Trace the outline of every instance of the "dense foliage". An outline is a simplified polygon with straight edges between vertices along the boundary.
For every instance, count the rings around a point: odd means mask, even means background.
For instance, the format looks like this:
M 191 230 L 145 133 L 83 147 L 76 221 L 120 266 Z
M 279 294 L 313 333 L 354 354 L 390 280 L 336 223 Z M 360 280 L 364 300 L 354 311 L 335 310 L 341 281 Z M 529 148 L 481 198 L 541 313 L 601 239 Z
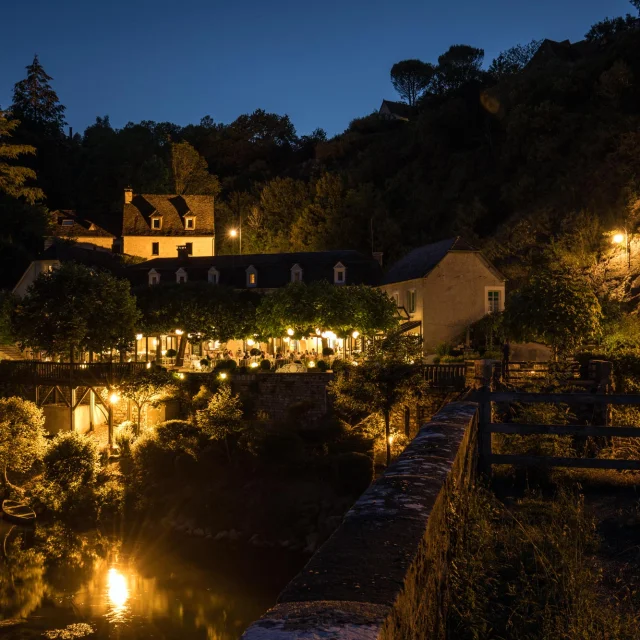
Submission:
M 107 272 L 95 270 L 76 263 L 65 263 L 51 272 L 40 274 L 14 311 L 13 328 L 14 334 L 21 347 L 41 350 L 52 356 L 64 355 L 73 358 L 75 352 L 83 351 L 100 352 L 112 349 L 124 350 L 133 340 L 139 317 L 135 299 L 131 294 L 129 282 L 115 277 Z

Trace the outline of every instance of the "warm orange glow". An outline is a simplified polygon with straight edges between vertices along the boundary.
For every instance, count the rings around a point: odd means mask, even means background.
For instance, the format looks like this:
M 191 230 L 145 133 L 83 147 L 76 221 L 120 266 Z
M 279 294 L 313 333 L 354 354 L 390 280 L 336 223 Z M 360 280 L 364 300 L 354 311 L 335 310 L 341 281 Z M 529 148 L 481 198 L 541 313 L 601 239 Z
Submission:
M 120 396 L 116 393 L 114 392 L 110 394 L 109 398 L 109 402 L 112 404 L 116 404 L 119 402 L 120 398 Z
M 227 373 L 223 372 L 219 374 L 219 378 L 222 380 L 225 380 L 227 377 Z
M 129 592 L 125 576 L 116 569 L 112 567 L 109 571 L 107 577 L 108 594 L 108 599 L 114 610 L 114 613 L 118 614 L 121 613 L 125 606 L 129 597 Z
M 293 336 L 294 334 L 294 330 L 292 328 L 288 328 L 290 329 L 287 329 L 287 333 L 289 336 Z
M 230 229 L 229 232 L 229 236 L 233 238 L 235 238 L 238 234 L 237 230 L 235 229 Z
M 617 244 L 619 244 L 623 242 L 624 240 L 624 234 L 620 233 L 618 233 L 613 236 L 613 242 Z

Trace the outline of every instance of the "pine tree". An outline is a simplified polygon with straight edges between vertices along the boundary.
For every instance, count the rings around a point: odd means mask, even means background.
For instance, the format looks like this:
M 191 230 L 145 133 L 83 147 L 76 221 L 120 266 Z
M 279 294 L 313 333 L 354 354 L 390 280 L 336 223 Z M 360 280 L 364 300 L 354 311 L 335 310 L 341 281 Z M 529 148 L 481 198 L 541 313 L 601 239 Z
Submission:
M 11 109 L 12 113 L 23 122 L 23 126 L 42 129 L 51 134 L 62 133 L 62 129 L 65 123 L 64 116 L 65 107 L 60 104 L 57 94 L 50 85 L 51 77 L 45 71 L 40 62 L 36 54 L 32 64 L 26 67 L 28 76 L 14 85 L 13 102 Z
M 41 189 L 27 185 L 28 181 L 36 179 L 36 174 L 33 169 L 15 165 L 7 161 L 14 160 L 22 155 L 35 153 L 35 147 L 28 145 L 10 144 L 6 141 L 19 124 L 18 120 L 8 118 L 5 112 L 0 111 L 0 191 L 16 198 L 23 197 L 30 203 L 42 199 L 44 195 Z

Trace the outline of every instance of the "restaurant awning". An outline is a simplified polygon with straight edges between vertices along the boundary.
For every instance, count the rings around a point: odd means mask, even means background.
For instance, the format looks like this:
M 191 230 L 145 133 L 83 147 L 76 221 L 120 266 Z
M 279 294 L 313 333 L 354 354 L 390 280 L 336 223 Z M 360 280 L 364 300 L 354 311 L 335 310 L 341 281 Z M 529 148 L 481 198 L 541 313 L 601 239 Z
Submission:
M 421 321 L 410 321 L 401 324 L 399 329 L 399 333 L 405 333 L 414 329 L 421 327 Z

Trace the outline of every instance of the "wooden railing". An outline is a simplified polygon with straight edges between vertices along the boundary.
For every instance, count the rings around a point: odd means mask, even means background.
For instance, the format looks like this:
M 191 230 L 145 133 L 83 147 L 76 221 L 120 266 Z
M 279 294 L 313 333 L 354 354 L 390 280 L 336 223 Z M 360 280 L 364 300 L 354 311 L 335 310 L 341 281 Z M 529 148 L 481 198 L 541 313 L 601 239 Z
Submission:
M 423 374 L 424 380 L 435 386 L 442 387 L 454 387 L 464 389 L 466 385 L 467 366 L 466 363 L 453 363 L 449 364 L 431 364 L 423 366 Z
M 485 472 L 490 472 L 492 464 L 555 467 L 570 467 L 596 469 L 640 470 L 640 460 L 630 460 L 587 458 L 501 454 L 494 454 L 492 448 L 492 433 L 527 435 L 546 435 L 587 437 L 592 436 L 640 438 L 640 428 L 627 426 L 553 425 L 505 423 L 492 423 L 492 403 L 525 403 L 580 404 L 603 408 L 602 414 L 606 415 L 606 405 L 640 405 L 640 394 L 551 393 L 491 392 L 486 387 L 477 393 L 476 398 L 479 402 L 479 463 Z
M 0 362 L 0 379 L 25 384 L 61 384 L 74 386 L 85 385 L 107 386 L 143 371 L 147 364 L 143 362 L 137 363 L 132 362 L 124 363 L 64 363 L 29 361 L 12 361 L 6 360 Z

